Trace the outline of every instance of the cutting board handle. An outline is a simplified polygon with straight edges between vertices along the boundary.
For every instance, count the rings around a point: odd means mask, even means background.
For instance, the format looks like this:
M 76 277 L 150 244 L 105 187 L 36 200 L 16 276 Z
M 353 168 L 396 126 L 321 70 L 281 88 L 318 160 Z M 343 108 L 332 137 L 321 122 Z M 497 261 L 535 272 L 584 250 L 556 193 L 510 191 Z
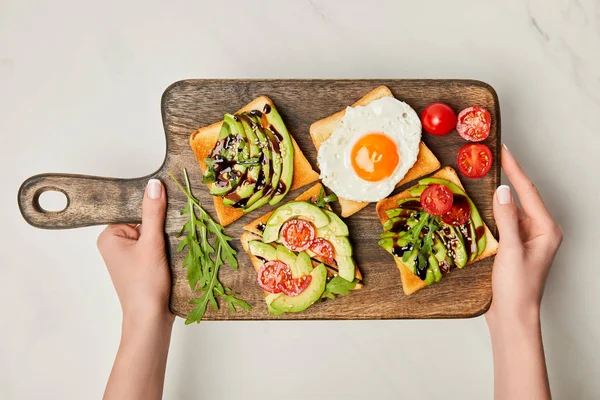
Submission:
M 145 188 L 148 180 L 151 176 L 133 179 L 122 179 L 66 174 L 41 174 L 29 178 L 21 186 L 18 193 L 18 205 L 25 220 L 32 226 L 45 229 L 66 229 L 115 223 L 141 223 L 141 206 Z M 43 209 L 39 202 L 40 195 L 47 191 L 57 191 L 63 193 L 67 199 L 67 204 L 65 209 L 58 211 L 48 211 Z

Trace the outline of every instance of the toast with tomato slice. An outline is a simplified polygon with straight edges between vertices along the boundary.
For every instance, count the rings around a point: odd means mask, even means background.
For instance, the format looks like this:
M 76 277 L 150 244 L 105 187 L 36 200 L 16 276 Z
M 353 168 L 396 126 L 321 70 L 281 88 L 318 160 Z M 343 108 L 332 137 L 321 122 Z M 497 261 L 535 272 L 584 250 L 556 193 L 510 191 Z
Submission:
M 208 126 L 200 128 L 193 132 L 190 136 L 190 145 L 199 163 L 200 168 L 204 174 L 207 168 L 205 161 L 209 156 L 216 144 L 223 121 L 219 121 Z M 314 171 L 312 167 L 301 150 L 290 132 L 294 149 L 293 176 L 292 185 L 290 190 L 294 190 L 318 180 L 318 173 Z M 225 205 L 222 197 L 214 196 L 213 198 L 215 209 L 221 225 L 225 226 L 230 224 L 243 216 L 244 212 L 240 209 Z M 275 107 L 271 99 L 266 96 L 257 97 L 234 114 L 238 114 L 255 110 L 263 110 L 266 105 Z
M 399 257 L 393 256 L 395 262 L 400 273 L 404 294 L 409 295 L 426 287 L 428 285 L 407 267 Z M 413 189 L 419 187 L 416 185 L 396 195 L 387 198 L 378 202 L 376 206 L 376 211 L 383 225 L 390 219 L 386 211 L 398 208 L 398 202 L 413 197 L 410 192 Z M 483 223 L 485 239 L 486 240 L 485 247 L 479 255 L 466 263 L 468 265 L 496 254 L 498 249 L 498 243 L 485 223 Z M 452 183 L 464 191 L 463 187 L 458 176 L 453 168 L 449 167 L 445 167 L 430 176 L 436 178 L 443 179 Z
M 276 210 L 273 210 L 247 224 L 243 227 L 245 231 L 241 236 L 240 240 L 243 248 L 249 256 L 254 268 L 257 272 L 263 264 L 261 260 L 251 254 L 248 243 L 253 240 L 262 240 L 263 229 L 266 226 L 269 219 Z M 294 199 L 294 202 L 314 202 L 322 192 L 323 188 L 322 184 L 318 183 Z M 362 275 L 358 265 L 355 265 L 355 269 L 354 274 L 355 278 L 358 282 L 353 290 L 362 288 Z M 337 275 L 338 271 L 335 265 L 331 265 L 325 264 L 330 278 Z M 313 266 L 317 266 L 322 260 L 312 258 Z M 275 246 L 274 242 L 272 245 Z
M 419 153 L 416 162 L 408 171 L 402 180 L 396 184 L 396 188 L 435 171 L 440 167 L 440 162 L 426 145 L 421 140 L 419 148 Z M 322 143 L 328 139 L 344 116 L 346 111 L 342 110 L 330 116 L 315 122 L 310 126 L 310 134 L 314 145 L 317 151 L 318 151 Z M 393 97 L 391 90 L 385 86 L 379 86 L 351 105 L 352 107 L 359 106 L 365 106 L 374 101 L 386 97 Z M 367 206 L 369 202 L 361 202 L 339 198 L 338 199 L 342 210 L 341 217 L 349 217 Z

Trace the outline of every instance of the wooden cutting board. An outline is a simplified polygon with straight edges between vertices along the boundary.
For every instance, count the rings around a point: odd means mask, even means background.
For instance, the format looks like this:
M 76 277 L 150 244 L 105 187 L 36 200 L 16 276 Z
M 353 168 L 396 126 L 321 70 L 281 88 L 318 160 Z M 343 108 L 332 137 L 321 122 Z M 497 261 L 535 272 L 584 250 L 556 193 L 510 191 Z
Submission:
M 220 120 L 225 112 L 234 112 L 259 95 L 267 95 L 274 101 L 288 128 L 317 172 L 316 155 L 309 133 L 311 123 L 345 108 L 379 85 L 387 85 L 397 98 L 409 103 L 419 114 L 427 104 L 438 100 L 451 105 L 457 112 L 468 106 L 477 105 L 487 108 L 492 116 L 490 137 L 484 142 L 491 148 L 494 158 L 493 170 L 482 179 L 461 178 L 465 188 L 476 204 L 491 231 L 496 235 L 496 226 L 492 217 L 492 196 L 500 181 L 499 146 L 500 142 L 500 113 L 497 95 L 492 87 L 482 82 L 469 80 L 185 80 L 172 84 L 162 96 L 162 113 L 167 145 L 165 162 L 155 173 L 136 179 L 121 179 L 62 174 L 45 174 L 32 177 L 23 183 L 18 196 L 19 206 L 26 221 L 34 226 L 47 229 L 63 229 L 122 222 L 139 222 L 141 218 L 141 203 L 145 185 L 150 177 L 160 178 L 165 184 L 168 194 L 166 230 L 173 283 L 171 306 L 173 312 L 183 317 L 193 308 L 188 302 L 193 296 L 181 266 L 183 255 L 174 252 L 180 240 L 176 237 L 185 221 L 179 213 L 185 204 L 185 197 L 176 187 L 167 174 L 168 169 L 180 176 L 184 167 L 188 169 L 195 194 L 215 219 L 213 203 L 206 187 L 201 184 L 201 172 L 188 142 L 190 133 L 198 128 Z M 277 319 L 386 319 L 409 318 L 460 318 L 477 316 L 486 311 L 491 301 L 491 274 L 493 257 L 450 273 L 441 282 L 409 296 L 403 294 L 398 271 L 391 256 L 376 244 L 382 228 L 375 211 L 375 204 L 371 205 L 347 219 L 357 264 L 363 272 L 365 287 L 348 295 L 316 304 L 303 313 L 285 315 Z M 238 241 L 243 225 L 270 210 L 271 206 L 265 206 L 226 227 L 226 232 L 235 239 L 233 245 L 238 251 L 239 271 L 221 268 L 221 280 L 252 305 L 252 310 L 233 313 L 224 306 L 216 313 L 209 307 L 206 320 L 251 320 L 276 319 L 267 312 L 263 294 L 256 283 L 256 274 Z M 444 137 L 436 137 L 423 132 L 423 139 L 444 166 L 456 167 L 456 153 L 466 142 L 454 132 Z M 39 195 L 48 189 L 64 192 L 68 199 L 67 208 L 60 212 L 45 212 L 38 204 Z M 289 194 L 282 204 L 311 187 L 307 186 Z

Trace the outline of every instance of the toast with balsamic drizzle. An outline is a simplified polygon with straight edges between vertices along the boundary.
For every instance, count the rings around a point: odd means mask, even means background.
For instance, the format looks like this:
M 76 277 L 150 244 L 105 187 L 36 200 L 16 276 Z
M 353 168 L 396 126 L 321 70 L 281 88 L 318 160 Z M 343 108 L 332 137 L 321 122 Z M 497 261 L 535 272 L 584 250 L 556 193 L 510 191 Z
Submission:
M 376 211 L 384 227 L 379 244 L 392 255 L 400 273 L 404 294 L 409 295 L 439 281 L 454 268 L 460 268 L 496 254 L 498 249 L 498 243 L 481 217 L 473 202 L 466 193 L 455 170 L 450 167 L 445 167 L 429 177 L 420 180 L 418 184 L 396 195 L 387 198 L 377 203 Z M 454 194 L 454 201 L 462 201 L 471 211 L 466 223 L 455 226 L 448 224 L 438 217 L 432 217 L 424 212 L 418 197 L 430 184 L 445 184 Z M 419 255 L 427 236 L 430 241 L 429 253 Z M 427 224 L 424 218 L 430 219 Z
M 316 181 L 318 176 L 285 126 L 273 102 L 266 95 L 255 99 L 234 114 L 225 114 L 224 120 L 196 130 L 190 135 L 190 143 L 204 175 L 203 182 L 208 184 L 220 224 L 225 226 L 267 203 L 274 205 L 281 201 L 288 192 Z

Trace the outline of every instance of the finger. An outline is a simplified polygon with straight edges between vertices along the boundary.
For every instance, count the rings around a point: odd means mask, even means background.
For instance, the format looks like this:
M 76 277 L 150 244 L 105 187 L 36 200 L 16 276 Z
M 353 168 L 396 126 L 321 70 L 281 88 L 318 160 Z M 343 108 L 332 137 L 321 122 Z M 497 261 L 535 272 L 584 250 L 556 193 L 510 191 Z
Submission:
M 500 247 L 520 248 L 522 244 L 519 227 L 519 220 L 517 207 L 514 201 L 510 188 L 505 185 L 500 185 L 496 191 L 494 198 L 493 206 L 494 218 L 498 228 L 500 239 Z
M 535 186 L 524 172 L 516 160 L 507 148 L 503 145 L 501 156 L 502 164 L 502 168 L 515 190 L 525 213 L 530 216 L 537 219 L 552 219 Z
M 127 224 L 115 224 L 113 225 L 108 225 L 99 236 L 97 242 L 98 248 L 102 249 L 109 243 L 111 238 L 122 238 L 134 240 L 138 240 L 140 235 L 138 231 L 134 228 Z
M 157 179 L 150 179 L 146 188 L 142 208 L 142 218 L 141 237 L 151 240 L 164 240 L 164 233 L 163 235 L 166 210 L 166 194 L 162 183 Z

